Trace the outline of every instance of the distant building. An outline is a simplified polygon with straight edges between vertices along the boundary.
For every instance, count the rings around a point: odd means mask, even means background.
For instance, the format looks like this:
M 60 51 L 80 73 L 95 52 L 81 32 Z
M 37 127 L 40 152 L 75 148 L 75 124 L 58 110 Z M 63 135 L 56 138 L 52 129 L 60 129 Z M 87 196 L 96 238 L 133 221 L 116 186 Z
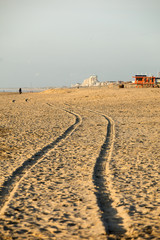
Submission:
M 135 83 L 137 86 L 146 87 L 154 87 L 154 86 L 159 84 L 160 78 L 158 77 L 151 76 L 149 77 L 146 75 L 136 75 L 132 78 L 135 78 Z
M 99 80 L 98 82 L 98 77 L 95 75 L 91 75 L 89 78 L 85 79 L 81 85 L 82 86 L 88 86 L 86 87 L 95 86 L 99 86 L 100 84 Z
M 76 88 L 82 87 L 86 87 L 101 86 L 107 86 L 112 84 L 113 85 L 117 84 L 117 82 L 115 81 L 108 81 L 102 82 L 98 81 L 98 76 L 96 75 L 91 75 L 90 77 L 84 80 L 82 84 L 78 83 L 73 85 L 71 85 L 71 87 Z

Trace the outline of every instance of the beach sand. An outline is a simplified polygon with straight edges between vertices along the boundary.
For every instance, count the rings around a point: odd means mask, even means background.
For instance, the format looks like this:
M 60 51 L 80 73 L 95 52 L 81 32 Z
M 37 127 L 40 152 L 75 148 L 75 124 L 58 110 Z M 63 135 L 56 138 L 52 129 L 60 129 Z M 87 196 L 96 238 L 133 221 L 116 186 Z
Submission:
M 160 239 L 160 90 L 156 88 L 128 88 L 120 89 L 116 87 L 111 88 L 103 87 L 95 87 L 93 88 L 65 89 L 52 89 L 39 93 L 0 93 L 0 134 L 1 140 L 0 159 L 0 239 L 64 239 L 96 239 Z

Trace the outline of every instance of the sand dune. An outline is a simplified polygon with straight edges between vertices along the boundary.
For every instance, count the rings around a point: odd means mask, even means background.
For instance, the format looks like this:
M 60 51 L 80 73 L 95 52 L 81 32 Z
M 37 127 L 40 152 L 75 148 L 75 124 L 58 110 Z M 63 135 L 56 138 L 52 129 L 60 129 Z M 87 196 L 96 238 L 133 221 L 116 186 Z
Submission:
M 160 110 L 160 89 L 126 89 L 97 88 L 63 89 L 51 89 L 42 93 L 6 94 L 0 94 L 1 116 L 0 131 L 1 135 L 0 166 L 0 239 L 159 239 L 160 233 L 160 168 L 159 164 L 160 156 Z

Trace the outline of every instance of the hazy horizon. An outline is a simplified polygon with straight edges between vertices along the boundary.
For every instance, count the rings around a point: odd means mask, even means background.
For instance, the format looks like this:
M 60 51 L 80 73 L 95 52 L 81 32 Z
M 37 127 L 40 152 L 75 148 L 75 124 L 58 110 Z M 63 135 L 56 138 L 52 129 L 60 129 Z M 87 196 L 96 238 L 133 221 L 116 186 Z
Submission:
M 159 12 L 160 6 L 160 0 L 76 0 L 17 0 L 0 0 L 0 84 L 0 88 L 35 87 L 60 87 L 65 86 L 69 87 L 73 84 L 80 83 L 91 75 L 96 74 L 100 82 L 109 81 L 131 81 L 134 74 L 152 74 L 156 76 L 160 70 L 160 61 L 159 63 L 160 49 L 159 45 L 160 39 L 159 24 L 160 18 Z

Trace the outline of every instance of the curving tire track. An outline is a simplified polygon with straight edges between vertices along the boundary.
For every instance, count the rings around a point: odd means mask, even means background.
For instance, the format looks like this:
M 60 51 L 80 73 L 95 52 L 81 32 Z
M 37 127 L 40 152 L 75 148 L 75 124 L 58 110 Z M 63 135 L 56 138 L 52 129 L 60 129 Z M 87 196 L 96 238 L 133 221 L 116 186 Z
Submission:
M 97 200 L 98 205 L 101 211 L 101 217 L 108 236 L 112 238 L 113 235 L 119 237 L 124 237 L 130 234 L 132 226 L 132 222 L 129 215 L 125 209 L 120 203 L 120 196 L 116 192 L 113 185 L 113 180 L 114 176 L 110 169 L 110 163 L 112 158 L 112 154 L 114 149 L 115 135 L 115 124 L 112 118 L 99 112 L 88 109 L 87 110 L 95 113 L 105 118 L 107 122 L 107 131 L 105 140 L 101 147 L 100 153 L 96 160 L 96 163 L 94 169 L 93 176 L 93 180 L 97 190 L 96 194 Z
M 92 109 L 84 108 L 83 109 L 94 113 L 104 117 L 107 122 L 107 129 L 106 136 L 105 140 L 102 145 L 94 167 L 93 176 L 93 181 L 96 188 L 95 194 L 97 199 L 97 203 L 101 211 L 101 219 L 102 221 L 109 239 L 113 239 L 114 236 L 119 237 L 127 237 L 128 234 L 129 236 L 131 231 L 132 222 L 125 208 L 120 205 L 120 196 L 118 196 L 114 188 L 112 181 L 114 177 L 110 170 L 110 164 L 112 157 L 112 153 L 114 149 L 115 135 L 115 124 L 112 118 L 100 112 L 91 110 Z
M 66 109 L 62 108 L 59 108 L 62 110 L 68 113 L 73 115 L 75 118 L 75 122 L 66 129 L 61 135 L 57 137 L 57 139 L 41 149 L 41 150 L 35 153 L 32 157 L 28 159 L 12 173 L 12 175 L 5 181 L 0 189 L 0 213 L 1 219 L 4 214 L 10 202 L 13 198 L 19 186 L 19 185 L 22 181 L 27 175 L 29 171 L 39 163 L 40 163 L 45 154 L 52 150 L 61 142 L 67 139 L 75 130 L 81 123 L 82 119 L 80 115 Z M 54 105 L 47 103 L 50 107 L 54 107 Z
M 109 187 L 112 185 L 110 176 L 109 167 L 113 150 L 114 145 L 115 135 L 114 121 L 109 117 L 105 115 L 98 112 L 94 112 L 104 117 L 107 122 L 107 128 L 106 137 L 104 142 L 101 147 L 101 149 L 99 155 L 96 160 L 93 173 L 93 181 L 96 187 L 97 192 L 95 193 L 97 198 L 97 202 L 102 214 L 101 216 L 107 235 L 115 235 L 119 236 L 123 235 L 126 231 L 123 226 L 123 219 L 117 214 L 118 212 L 116 208 L 113 205 L 114 200 L 113 197 L 112 187 Z

